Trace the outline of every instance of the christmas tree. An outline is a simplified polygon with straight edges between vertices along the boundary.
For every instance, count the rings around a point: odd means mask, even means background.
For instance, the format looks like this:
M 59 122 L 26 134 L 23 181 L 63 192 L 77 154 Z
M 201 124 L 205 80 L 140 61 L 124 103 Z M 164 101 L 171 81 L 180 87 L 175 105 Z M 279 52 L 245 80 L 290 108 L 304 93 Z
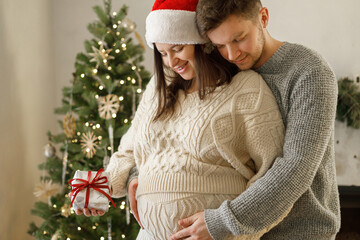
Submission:
M 67 240 L 88 239 L 135 239 L 139 228 L 134 218 L 130 217 L 128 204 L 125 199 L 114 199 L 117 209 L 111 206 L 108 212 L 103 216 L 92 217 L 78 216 L 70 207 L 70 199 L 68 195 L 71 190 L 67 183 L 73 177 L 76 170 L 95 171 L 106 167 L 111 156 L 116 150 L 122 136 L 126 132 L 130 125 L 143 90 L 150 78 L 150 74 L 139 64 L 143 61 L 144 44 L 135 29 L 135 25 L 127 16 L 127 7 L 123 6 L 118 12 L 111 12 L 111 0 L 104 0 L 104 7 L 97 6 L 93 8 L 99 19 L 87 26 L 94 39 L 84 41 L 86 53 L 79 53 L 76 58 L 75 69 L 71 82 L 71 86 L 63 88 L 63 95 L 62 106 L 55 109 L 55 113 L 64 116 L 63 120 L 58 120 L 63 131 L 58 134 L 48 133 L 49 142 L 45 147 L 46 161 L 38 167 L 44 173 L 36 187 L 34 193 L 37 197 L 46 199 L 46 201 L 38 201 L 32 210 L 32 214 L 42 218 L 43 222 L 38 226 L 34 223 L 30 224 L 29 233 L 37 239 L 62 239 Z M 137 39 L 136 43 L 132 40 L 133 35 Z M 56 151 L 55 144 L 60 150 Z

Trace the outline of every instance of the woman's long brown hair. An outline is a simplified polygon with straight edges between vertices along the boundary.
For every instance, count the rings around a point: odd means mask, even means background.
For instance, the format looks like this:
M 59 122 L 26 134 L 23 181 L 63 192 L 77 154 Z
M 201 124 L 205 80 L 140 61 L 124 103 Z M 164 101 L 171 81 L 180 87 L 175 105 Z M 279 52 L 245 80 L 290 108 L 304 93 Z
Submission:
M 214 91 L 217 86 L 220 86 L 226 83 L 230 83 L 232 78 L 238 71 L 236 65 L 230 63 L 222 57 L 216 48 L 209 54 L 205 53 L 203 49 L 204 45 L 195 44 L 195 68 L 196 78 L 191 80 L 184 80 L 181 76 L 165 66 L 161 55 L 154 44 L 155 75 L 156 79 L 156 90 L 158 94 L 158 105 L 156 115 L 154 120 L 158 120 L 162 116 L 170 114 L 170 115 L 174 112 L 174 108 L 177 98 L 179 89 L 186 91 L 192 86 L 193 81 L 197 81 L 198 93 L 201 100 L 208 94 Z M 167 73 L 169 72 L 174 74 L 172 75 Z

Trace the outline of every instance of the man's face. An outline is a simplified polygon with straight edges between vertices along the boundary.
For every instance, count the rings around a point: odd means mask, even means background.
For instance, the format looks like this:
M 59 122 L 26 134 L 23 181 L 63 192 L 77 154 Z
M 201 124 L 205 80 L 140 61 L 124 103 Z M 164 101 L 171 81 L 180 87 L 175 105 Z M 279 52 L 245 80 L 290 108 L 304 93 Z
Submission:
M 222 56 L 229 61 L 237 65 L 240 70 L 247 70 L 253 68 L 257 68 L 261 66 L 259 61 L 262 55 L 265 42 L 264 30 L 261 26 L 260 22 L 254 23 L 253 21 L 234 15 L 230 15 L 223 23 L 216 28 L 208 32 L 207 36 L 218 49 Z

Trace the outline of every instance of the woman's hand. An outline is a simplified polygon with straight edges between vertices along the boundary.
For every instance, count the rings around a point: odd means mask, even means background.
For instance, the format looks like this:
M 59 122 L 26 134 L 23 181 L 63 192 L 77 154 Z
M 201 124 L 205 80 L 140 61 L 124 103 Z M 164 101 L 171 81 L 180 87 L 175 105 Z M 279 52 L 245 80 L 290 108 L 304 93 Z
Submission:
M 75 210 L 75 212 L 77 215 L 81 215 L 83 214 L 88 217 L 93 216 L 103 216 L 105 213 L 106 212 L 102 210 L 92 209 L 85 208 L 83 209 L 79 209 Z
M 142 229 L 144 229 L 140 221 L 138 213 L 137 206 L 136 193 L 138 185 L 138 180 L 139 179 L 135 178 L 129 183 L 128 190 L 128 196 L 130 204 L 130 207 L 133 214 L 138 223 Z

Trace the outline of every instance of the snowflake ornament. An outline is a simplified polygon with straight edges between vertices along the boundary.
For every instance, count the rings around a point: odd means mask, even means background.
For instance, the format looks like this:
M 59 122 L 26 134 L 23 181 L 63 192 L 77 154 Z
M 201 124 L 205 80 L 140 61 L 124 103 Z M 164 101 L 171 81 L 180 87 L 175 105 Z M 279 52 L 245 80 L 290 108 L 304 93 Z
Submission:
M 52 181 L 53 180 L 45 180 L 43 181 L 42 181 L 38 184 L 35 186 L 34 193 L 35 196 L 41 198 L 47 199 L 52 196 L 60 192 L 61 187 L 57 184 L 53 184 Z
M 71 215 L 71 209 L 69 205 L 68 204 L 64 204 L 61 208 L 61 215 L 67 218 Z
M 76 130 L 76 125 L 74 117 L 68 113 L 67 113 L 64 118 L 63 122 L 63 126 L 64 130 L 65 133 L 68 138 L 72 138 L 75 134 Z
M 97 138 L 92 131 L 88 131 L 85 135 L 85 133 L 83 133 L 80 141 L 81 143 L 82 152 L 86 155 L 87 158 L 92 158 L 96 152 L 97 142 Z
M 99 105 L 98 109 L 100 117 L 104 119 L 110 119 L 112 118 L 114 114 L 116 114 L 120 107 L 120 102 L 117 96 L 113 94 L 109 94 L 109 95 L 99 98 Z
M 93 53 L 89 53 L 90 56 L 94 58 L 90 59 L 90 62 L 96 62 L 96 68 L 98 68 L 100 64 L 102 64 L 103 63 L 107 68 L 108 64 L 107 65 L 108 61 L 112 59 L 115 59 L 115 57 L 108 54 L 113 50 L 111 49 L 105 50 L 103 44 L 100 44 L 100 48 L 98 49 L 92 45 Z

